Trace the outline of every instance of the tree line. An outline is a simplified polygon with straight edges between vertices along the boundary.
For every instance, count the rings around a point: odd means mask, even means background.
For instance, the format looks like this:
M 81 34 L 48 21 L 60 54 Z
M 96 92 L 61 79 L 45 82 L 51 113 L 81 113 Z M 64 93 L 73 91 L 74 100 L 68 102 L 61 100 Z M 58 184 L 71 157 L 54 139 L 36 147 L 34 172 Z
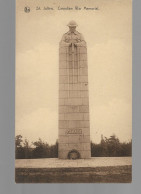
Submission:
M 121 143 L 118 138 L 114 135 L 110 136 L 109 138 L 105 137 L 103 138 L 102 136 L 101 142 L 98 144 L 92 143 L 91 141 L 91 156 L 94 157 L 119 157 L 132 156 L 132 140 L 128 141 L 130 142 L 125 142 Z
M 58 142 L 56 141 L 57 142 L 53 145 L 50 145 L 46 142 L 43 141 L 39 138 L 37 141 L 33 142 L 30 144 L 28 140 L 26 139 L 23 140 L 23 137 L 21 135 L 17 135 L 15 138 L 15 155 L 16 159 L 23 159 L 42 158 L 57 158 L 58 156 Z M 94 157 L 114 157 L 131 156 L 132 154 L 132 141 L 125 143 L 121 143 L 118 138 L 114 135 L 113 135 L 108 138 L 106 137 L 102 138 L 100 143 L 98 144 L 91 142 L 91 156 Z

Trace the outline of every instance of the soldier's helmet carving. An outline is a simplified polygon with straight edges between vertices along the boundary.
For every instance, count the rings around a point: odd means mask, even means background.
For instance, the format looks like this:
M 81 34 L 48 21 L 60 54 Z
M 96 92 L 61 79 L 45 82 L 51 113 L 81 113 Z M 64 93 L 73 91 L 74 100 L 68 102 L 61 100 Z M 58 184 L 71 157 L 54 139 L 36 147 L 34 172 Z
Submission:
M 78 26 L 76 22 L 72 20 L 72 21 L 69 22 L 67 26 L 71 27 L 75 27 Z

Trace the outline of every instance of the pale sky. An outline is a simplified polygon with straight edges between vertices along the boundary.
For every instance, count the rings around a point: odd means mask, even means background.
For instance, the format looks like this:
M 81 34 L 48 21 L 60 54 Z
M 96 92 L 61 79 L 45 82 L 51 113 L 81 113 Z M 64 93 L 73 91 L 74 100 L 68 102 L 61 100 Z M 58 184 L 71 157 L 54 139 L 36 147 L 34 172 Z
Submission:
M 36 141 L 39 137 L 50 144 L 54 144 L 58 136 L 58 80 L 59 76 L 58 72 L 59 64 L 59 42 L 63 34 L 68 31 L 67 23 L 71 20 L 75 20 L 78 24 L 77 30 L 82 33 L 87 43 L 88 55 L 88 68 L 89 90 L 90 112 L 90 124 L 91 140 L 96 143 L 100 142 L 101 134 L 107 137 L 114 134 L 122 141 L 129 141 L 132 137 L 132 41 L 132 23 L 131 0 L 77 0 L 73 1 L 65 0 L 31 0 L 25 1 L 23 0 L 17 1 L 17 10 L 16 17 L 17 21 L 16 28 L 16 135 L 20 134 L 25 138 L 31 141 Z M 91 10 L 71 11 L 56 10 L 58 6 L 65 7 L 74 7 L 75 5 L 90 7 L 99 7 L 98 11 Z M 52 6 L 55 10 L 51 11 L 44 10 L 36 11 L 36 6 L 44 7 L 45 6 L 51 6 L 50 2 L 54 2 Z M 31 10 L 30 13 L 24 13 L 24 6 L 29 6 Z

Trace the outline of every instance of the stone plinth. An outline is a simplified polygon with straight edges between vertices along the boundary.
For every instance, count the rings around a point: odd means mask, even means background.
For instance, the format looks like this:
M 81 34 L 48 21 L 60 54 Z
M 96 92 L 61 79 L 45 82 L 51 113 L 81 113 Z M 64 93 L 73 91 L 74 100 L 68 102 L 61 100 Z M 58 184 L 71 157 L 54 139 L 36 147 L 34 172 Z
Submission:
M 130 157 L 94 157 L 96 158 L 87 159 L 71 160 L 67 160 L 55 158 L 29 159 L 17 159 L 15 162 L 15 181 L 18 183 L 97 183 L 95 182 L 104 183 L 120 183 L 131 182 L 132 178 L 132 158 Z
M 90 168 L 98 167 L 123 166 L 132 165 L 132 158 L 130 157 L 92 157 L 89 159 L 71 160 L 64 160 L 56 158 L 52 158 L 28 159 L 16 159 L 15 162 L 15 168 L 53 168 L 72 168 L 79 167 L 77 168 L 86 167 L 92 167 Z

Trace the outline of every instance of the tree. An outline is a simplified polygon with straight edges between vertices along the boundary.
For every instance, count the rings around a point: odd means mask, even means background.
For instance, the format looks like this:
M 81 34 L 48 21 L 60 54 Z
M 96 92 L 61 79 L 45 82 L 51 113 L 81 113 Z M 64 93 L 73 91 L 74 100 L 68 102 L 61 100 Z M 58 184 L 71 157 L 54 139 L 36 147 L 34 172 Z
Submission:
M 28 140 L 26 138 L 23 143 L 24 155 L 24 157 L 25 159 L 32 158 L 32 149 L 30 145 Z
M 120 156 L 120 152 L 121 146 L 118 138 L 114 135 L 113 135 L 111 136 L 109 137 L 111 138 L 106 138 L 108 152 L 108 156 Z
M 17 135 L 15 138 L 15 154 L 17 159 L 20 158 L 24 158 L 24 150 L 22 145 L 23 139 L 22 141 L 22 136 L 21 135 Z
M 35 147 L 33 150 L 33 158 L 48 158 L 50 154 L 49 151 L 50 153 L 49 146 L 48 144 L 44 142 L 39 138 L 39 140 L 37 141 L 32 143 Z
M 50 157 L 53 158 L 57 158 L 58 156 L 58 141 L 56 141 L 55 145 L 51 145 L 50 148 Z
M 21 135 L 17 135 L 15 138 L 15 147 L 17 148 L 22 147 L 21 143 L 23 142 L 22 137 Z

